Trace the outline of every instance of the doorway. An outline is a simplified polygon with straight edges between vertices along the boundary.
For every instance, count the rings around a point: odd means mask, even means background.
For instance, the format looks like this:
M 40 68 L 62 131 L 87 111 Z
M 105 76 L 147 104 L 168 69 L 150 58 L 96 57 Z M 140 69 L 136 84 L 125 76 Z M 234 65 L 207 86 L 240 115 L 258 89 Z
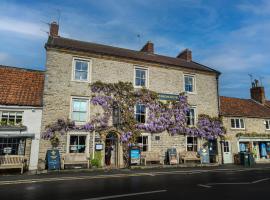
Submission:
M 231 145 L 229 141 L 224 141 L 223 144 L 223 160 L 224 164 L 228 164 L 232 163 L 232 158 L 231 149 Z
M 105 166 L 113 167 L 117 167 L 118 165 L 118 137 L 116 133 L 112 132 L 111 132 L 107 134 L 105 142 Z

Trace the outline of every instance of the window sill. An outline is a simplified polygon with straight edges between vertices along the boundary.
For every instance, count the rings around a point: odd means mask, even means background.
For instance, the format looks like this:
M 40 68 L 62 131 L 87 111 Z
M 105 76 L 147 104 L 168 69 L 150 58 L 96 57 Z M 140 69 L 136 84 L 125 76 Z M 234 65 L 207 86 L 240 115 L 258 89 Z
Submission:
M 26 131 L 27 129 L 27 127 L 25 126 L 17 126 L 13 125 L 15 126 L 0 126 L 0 131 Z
M 71 82 L 84 83 L 91 83 L 91 81 L 89 80 L 84 80 L 86 81 L 82 80 L 71 80 Z
M 196 92 L 191 92 L 185 91 L 186 94 L 195 95 L 198 93 Z
M 148 89 L 150 87 L 146 86 L 137 86 L 133 85 L 134 88 L 136 89 L 140 89 L 144 88 Z
M 231 128 L 231 130 L 247 130 L 244 128 Z

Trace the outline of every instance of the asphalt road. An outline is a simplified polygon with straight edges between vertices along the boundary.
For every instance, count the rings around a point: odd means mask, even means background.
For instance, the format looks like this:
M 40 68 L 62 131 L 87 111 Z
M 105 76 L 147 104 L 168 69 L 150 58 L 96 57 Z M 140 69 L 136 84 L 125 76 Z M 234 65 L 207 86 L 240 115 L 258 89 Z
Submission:
M 127 173 L 107 173 L 106 175 L 100 174 L 76 174 L 41 176 L 30 176 L 30 178 L 21 178 L 18 176 L 9 180 L 0 179 L 0 200 L 13 200 L 17 199 L 24 200 L 83 200 L 114 199 L 118 200 L 125 199 L 153 200 L 184 199 L 193 200 L 210 199 L 226 200 L 241 199 L 270 199 L 270 168 L 262 168 L 260 169 L 213 169 L 207 170 L 203 169 L 189 170 L 177 169 L 163 170 L 131 171 Z

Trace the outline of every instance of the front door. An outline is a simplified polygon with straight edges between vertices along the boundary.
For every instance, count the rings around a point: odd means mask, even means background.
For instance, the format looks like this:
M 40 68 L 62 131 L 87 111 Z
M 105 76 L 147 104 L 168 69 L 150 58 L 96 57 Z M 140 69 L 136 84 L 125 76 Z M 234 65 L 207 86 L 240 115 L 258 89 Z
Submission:
M 118 138 L 116 134 L 114 133 L 110 133 L 106 136 L 105 147 L 105 164 L 106 166 L 117 167 L 118 153 Z
M 231 149 L 231 145 L 229 141 L 224 141 L 223 146 L 223 160 L 224 164 L 227 164 L 232 163 L 232 158 Z

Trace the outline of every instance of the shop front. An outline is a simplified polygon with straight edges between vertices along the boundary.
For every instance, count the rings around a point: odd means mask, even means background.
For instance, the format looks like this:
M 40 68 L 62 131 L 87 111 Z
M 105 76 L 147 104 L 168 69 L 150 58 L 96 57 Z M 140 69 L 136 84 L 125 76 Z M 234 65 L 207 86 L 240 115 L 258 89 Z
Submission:
M 239 145 L 239 152 L 247 152 L 252 154 L 254 158 L 256 163 L 270 163 L 270 138 L 257 138 L 253 137 L 255 138 L 239 138 L 238 147 Z

